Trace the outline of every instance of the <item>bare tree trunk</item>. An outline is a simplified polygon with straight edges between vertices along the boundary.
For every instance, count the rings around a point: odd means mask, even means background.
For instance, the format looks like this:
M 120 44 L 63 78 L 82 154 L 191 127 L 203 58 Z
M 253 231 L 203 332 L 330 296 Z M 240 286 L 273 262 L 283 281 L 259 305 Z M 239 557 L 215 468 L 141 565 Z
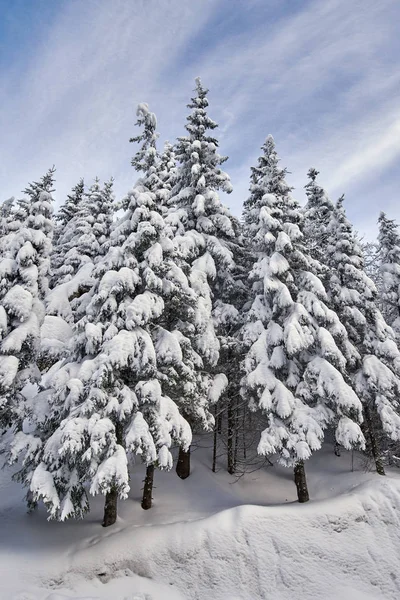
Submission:
M 104 515 L 102 525 L 103 527 L 107 527 L 114 524 L 117 518 L 117 506 L 118 496 L 117 489 L 114 487 L 106 494 L 104 510 Z
M 306 475 L 303 461 L 299 461 L 294 468 L 294 479 L 296 486 L 297 490 L 298 500 L 301 504 L 309 501 L 309 497 L 306 478 Z
M 117 513 L 118 493 L 117 489 L 114 485 L 106 494 L 103 519 L 102 526 L 107 527 L 114 524 L 117 518 Z M 116 439 L 117 443 L 122 446 L 123 442 L 123 431 L 122 427 L 120 423 L 116 423 L 115 427 Z
M 180 446 L 176 470 L 177 475 L 182 479 L 186 479 L 190 474 L 190 446 L 187 451 L 183 450 Z
M 234 454 L 233 469 L 234 473 L 236 473 L 237 467 L 238 453 L 239 443 L 239 430 L 240 428 L 239 423 L 240 413 L 238 405 L 238 401 L 236 399 L 235 414 L 235 429 L 234 450 Z
M 154 474 L 154 464 L 149 464 L 146 469 L 146 474 L 144 484 L 142 501 L 141 506 L 144 510 L 149 510 L 152 506 L 152 497 Z
M 385 475 L 385 471 L 381 455 L 379 444 L 374 427 L 369 407 L 364 404 L 364 409 L 365 423 L 366 421 L 368 435 L 371 447 L 371 451 L 375 464 L 377 473 L 383 476 Z
M 212 468 L 212 472 L 216 473 L 216 468 L 217 448 L 217 420 L 218 408 L 218 404 L 216 404 L 214 412 L 215 419 L 213 435 L 213 451 Z
M 243 412 L 242 431 L 243 454 L 243 458 L 245 462 L 247 459 L 246 437 L 246 405 L 244 405 Z
M 220 410 L 219 413 L 217 420 L 217 432 L 220 436 L 222 432 L 222 423 L 223 417 L 222 410 Z
M 228 400 L 228 405 L 227 416 L 228 426 L 227 449 L 227 470 L 229 474 L 234 474 L 234 455 L 233 451 L 234 429 L 234 410 L 232 400 Z

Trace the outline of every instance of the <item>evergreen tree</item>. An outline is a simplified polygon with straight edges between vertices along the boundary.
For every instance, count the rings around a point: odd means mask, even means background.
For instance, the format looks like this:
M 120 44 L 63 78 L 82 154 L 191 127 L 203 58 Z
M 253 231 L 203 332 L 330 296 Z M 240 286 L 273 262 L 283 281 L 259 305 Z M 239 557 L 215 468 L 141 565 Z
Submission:
M 187 118 L 186 129 L 188 135 L 177 138 L 176 155 L 178 165 L 169 202 L 170 208 L 167 220 L 174 230 L 176 243 L 180 251 L 182 268 L 188 273 L 191 284 L 201 300 L 198 305 L 196 347 L 203 360 L 205 370 L 214 376 L 229 369 L 226 363 L 237 351 L 238 345 L 233 334 L 238 325 L 240 304 L 243 292 L 237 272 L 236 260 L 240 250 L 240 226 L 220 200 L 218 191 L 230 193 L 232 189 L 229 177 L 220 167 L 227 159 L 218 153 L 218 140 L 210 133 L 217 128 L 217 123 L 208 116 L 208 91 L 197 77 L 195 93 L 187 107 L 191 110 Z M 184 478 L 190 474 L 189 454 L 181 454 L 177 467 L 178 476 Z M 185 410 L 185 414 L 194 427 L 205 423 L 196 423 Z M 221 345 L 225 351 L 220 356 Z
M 244 364 L 242 387 L 243 397 L 250 399 L 252 409 L 260 409 L 268 418 L 268 425 L 262 434 L 258 449 L 260 454 L 278 454 L 278 460 L 286 466 L 293 466 L 299 502 L 309 500 L 303 462 L 321 446 L 326 428 L 333 425 L 337 441 L 347 448 L 363 446 L 364 440 L 358 424 L 361 420 L 361 403 L 346 381 L 346 353 L 349 346 L 345 331 L 336 314 L 326 305 L 327 297 L 323 284 L 317 275 L 319 270 L 317 262 L 310 257 L 303 243 L 302 214 L 285 179 L 286 170 L 279 168 L 273 138 L 269 136 L 262 148 L 263 153 L 252 173 L 251 194 L 245 205 L 245 235 L 252 243 L 253 254 L 257 257 L 250 273 L 249 282 L 253 291 L 253 301 L 247 315 L 247 322 L 243 329 L 243 337 L 249 348 Z
M 53 250 L 51 258 L 51 266 L 52 276 L 50 282 L 52 288 L 56 286 L 59 282 L 59 278 L 64 275 L 62 268 L 64 264 L 66 254 L 69 248 L 69 244 L 74 234 L 74 228 L 68 226 L 77 213 L 82 203 L 85 191 L 83 178 L 81 178 L 77 184 L 72 188 L 71 193 L 67 195 L 67 199 L 55 216 L 55 221 L 53 245 Z
M 331 240 L 327 250 L 327 264 L 330 269 L 329 289 L 332 302 L 358 354 L 356 360 L 348 363 L 348 369 L 356 392 L 363 404 L 367 440 L 379 474 L 384 474 L 381 449 L 379 445 L 379 432 L 380 428 L 393 442 L 400 439 L 399 395 L 400 391 L 400 353 L 394 341 L 392 330 L 386 323 L 377 306 L 377 292 L 374 284 L 365 273 L 364 268 L 363 253 L 352 227 L 345 214 L 342 196 L 337 203 L 332 215 L 329 228 Z
M 171 191 L 174 185 L 177 172 L 177 168 L 175 152 L 174 146 L 168 142 L 165 142 L 162 154 L 161 152 L 159 169 L 161 178 L 165 189 Z
M 17 219 L 9 230 L 0 261 L 0 407 L 0 424 L 7 426 L 14 424 L 16 428 L 20 428 L 28 410 L 21 392 L 27 382 L 36 382 L 40 375 L 37 365 L 40 337 L 40 327 L 44 318 L 44 299 L 48 291 L 48 280 L 53 229 L 52 214 L 52 189 L 54 181 L 54 168 L 48 171 L 39 182 L 31 183 L 25 191 L 26 199 L 20 203 L 17 212 Z
M 388 218 L 384 212 L 381 212 L 379 219 L 379 235 L 378 239 L 379 245 L 381 288 L 383 312 L 387 322 L 394 330 L 400 346 L 400 236 L 398 232 L 398 226 L 395 221 Z
M 82 303 L 82 296 L 87 295 L 93 284 L 92 272 L 94 266 L 107 252 L 110 246 L 110 240 L 114 211 L 113 180 L 106 182 L 102 188 L 97 177 L 89 190 L 85 193 L 82 179 L 74 189 L 64 215 L 68 213 L 71 218 L 67 220 L 64 216 L 65 226 L 59 233 L 56 249 L 53 261 L 53 287 L 47 298 L 47 314 L 60 317 L 70 324 L 76 322 L 81 315 L 78 308 L 86 309 Z
M 323 264 L 325 260 L 326 247 L 329 241 L 329 233 L 328 229 L 331 216 L 334 206 L 324 189 L 317 184 L 316 179 L 319 173 L 316 169 L 312 168 L 308 171 L 309 182 L 305 186 L 308 201 L 304 209 L 304 233 L 306 242 L 311 256 L 319 261 Z
M 106 497 L 103 526 L 115 523 L 118 497 L 125 498 L 129 490 L 128 461 L 138 454 L 148 466 L 169 469 L 172 465 L 171 445 L 174 441 L 186 449 L 191 441 L 191 429 L 180 413 L 173 398 L 180 397 L 191 406 L 198 419 L 208 420 L 207 404 L 202 379 L 196 374 L 202 360 L 193 349 L 185 331 L 194 317 L 196 298 L 185 274 L 175 262 L 175 250 L 156 195 L 145 187 L 145 176 L 124 199 L 125 214 L 119 221 L 112 234 L 112 245 L 104 258 L 97 263 L 94 272 L 95 283 L 83 317 L 77 322 L 69 359 L 47 377 L 49 388 L 43 395 L 46 411 L 41 410 L 36 425 L 36 432 L 20 434 L 14 445 L 13 458 L 24 453 L 24 465 L 19 477 L 30 487 L 34 502 L 43 499 L 52 518 L 81 517 L 89 507 L 84 483 L 89 482 L 91 494 L 103 493 Z M 151 500 L 151 491 L 146 488 L 147 500 Z

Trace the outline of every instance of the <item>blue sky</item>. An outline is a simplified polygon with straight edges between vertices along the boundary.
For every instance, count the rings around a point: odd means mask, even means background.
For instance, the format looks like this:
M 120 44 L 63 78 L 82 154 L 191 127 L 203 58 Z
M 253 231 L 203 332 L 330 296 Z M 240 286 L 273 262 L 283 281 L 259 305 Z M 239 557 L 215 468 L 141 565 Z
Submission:
M 187 111 L 186 106 L 198 74 L 210 89 L 210 116 L 218 121 L 221 152 L 231 157 L 225 165 L 235 189 L 226 202 L 238 216 L 248 188 L 249 168 L 256 160 L 262 143 L 268 132 L 274 135 L 283 166 L 287 166 L 296 197 L 303 203 L 307 169 L 312 165 L 320 171 L 320 181 L 334 199 L 345 191 L 348 214 L 360 231 L 371 238 L 376 231 L 376 219 L 381 209 L 400 221 L 400 68 L 399 0 L 209 0 L 15 0 L 0 0 L 0 178 L 2 199 L 19 194 L 29 181 L 37 178 L 54 163 L 57 168 L 57 204 L 63 201 L 68 190 L 83 175 L 89 183 L 97 174 L 104 180 L 114 175 L 118 198 L 133 185 L 136 176 L 129 162 L 134 148 L 127 140 L 134 134 L 135 108 L 139 101 L 146 101 L 157 115 L 162 141 L 182 134 Z

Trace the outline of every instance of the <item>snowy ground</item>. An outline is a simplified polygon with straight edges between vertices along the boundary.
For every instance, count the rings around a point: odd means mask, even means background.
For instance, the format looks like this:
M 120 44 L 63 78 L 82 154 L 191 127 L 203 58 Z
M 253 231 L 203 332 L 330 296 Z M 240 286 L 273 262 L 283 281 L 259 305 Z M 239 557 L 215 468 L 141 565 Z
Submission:
M 351 458 L 348 452 L 338 459 L 328 447 L 307 463 L 310 491 L 313 500 L 306 505 L 297 505 L 290 471 L 271 466 L 236 481 L 222 470 L 215 474 L 211 473 L 209 451 L 202 450 L 195 452 L 192 477 L 185 481 L 179 480 L 174 473 L 156 473 L 155 505 L 151 511 L 145 512 L 140 507 L 142 468 L 137 468 L 133 478 L 131 498 L 120 504 L 120 517 L 116 525 L 105 530 L 101 528 L 102 498 L 93 502 L 92 511 L 83 522 L 47 522 L 45 512 L 41 510 L 31 516 L 26 514 L 21 487 L 10 482 L 7 470 L 0 473 L 0 600 L 64 600 L 68 598 L 91 600 L 259 600 L 359 600 L 398 599 L 400 595 L 400 474 L 394 473 L 385 478 L 358 470 L 351 472 Z

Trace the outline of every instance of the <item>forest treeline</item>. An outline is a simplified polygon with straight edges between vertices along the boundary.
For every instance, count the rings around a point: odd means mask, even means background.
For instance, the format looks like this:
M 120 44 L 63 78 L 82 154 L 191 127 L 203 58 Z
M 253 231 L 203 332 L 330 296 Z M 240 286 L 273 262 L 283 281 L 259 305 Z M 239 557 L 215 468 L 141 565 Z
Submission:
M 319 183 L 316 169 L 308 171 L 307 204 L 302 208 L 293 196 L 270 135 L 266 138 L 256 165 L 251 168 L 249 192 L 239 221 L 221 201 L 219 192 L 232 192 L 229 176 L 221 169 L 227 158 L 219 154 L 214 122 L 208 115 L 207 91 L 198 78 L 185 126 L 186 134 L 159 149 L 156 117 L 143 102 L 137 108 L 137 134 L 130 141 L 136 145 L 132 163 L 138 181 L 121 201 L 115 202 L 112 181 L 77 182 L 58 212 L 53 214 L 54 168 L 27 187 L 22 198 L 4 201 L 0 210 L 0 419 L 2 450 L 6 462 L 17 465 L 14 477 L 26 487 L 29 508 L 43 501 L 51 519 L 81 518 L 89 510 L 90 495 L 105 495 L 104 527 L 116 522 L 118 499 L 128 498 L 130 469 L 139 459 L 146 467 L 142 507 L 151 508 L 155 469 L 173 469 L 173 447 L 179 448 L 175 472 L 183 479 L 189 476 L 192 433 L 213 432 L 214 449 L 211 469 L 216 470 L 217 448 L 224 449 L 227 470 L 233 475 L 252 460 L 250 448 L 292 469 L 300 503 L 308 500 L 305 461 L 320 449 L 327 436 L 333 436 L 336 449 L 360 450 L 373 459 L 377 473 L 384 476 L 386 463 L 396 462 L 400 430 L 400 240 L 396 223 L 381 212 L 377 244 L 363 244 L 346 216 L 343 196 L 334 203 Z

